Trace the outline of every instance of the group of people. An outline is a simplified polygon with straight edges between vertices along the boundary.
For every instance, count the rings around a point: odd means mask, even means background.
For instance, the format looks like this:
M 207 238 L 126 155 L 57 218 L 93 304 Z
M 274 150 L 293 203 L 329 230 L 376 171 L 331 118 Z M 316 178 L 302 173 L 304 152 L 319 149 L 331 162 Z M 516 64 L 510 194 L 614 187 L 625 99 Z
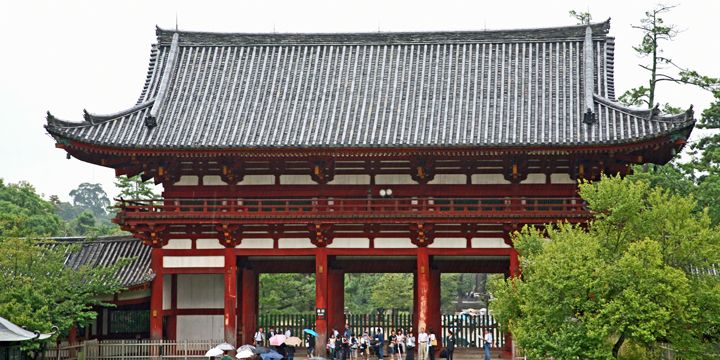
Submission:
M 387 341 L 387 354 L 390 360 L 415 360 L 415 351 L 417 351 L 417 360 L 435 360 L 436 352 L 439 348 L 438 338 L 432 328 L 427 331 L 421 327 L 416 339 L 411 329 L 398 329 L 386 337 L 382 328 L 376 328 L 372 336 L 366 332 L 356 336 L 350 326 L 346 324 L 342 334 L 334 328 L 326 345 L 329 360 L 369 360 L 371 355 L 383 360 Z M 457 344 L 457 340 L 453 331 L 448 329 L 448 334 L 445 340 L 444 357 L 448 360 L 453 360 L 454 351 Z M 278 333 L 271 327 L 266 334 L 261 326 L 254 336 L 255 346 L 267 346 L 270 338 Z M 485 331 L 482 341 L 485 360 L 490 360 L 490 351 L 493 341 L 492 332 Z M 312 358 L 315 354 L 315 337 L 305 333 L 305 345 L 307 349 L 307 357 Z M 294 346 L 277 346 L 276 350 L 286 358 L 290 360 L 294 358 Z M 291 337 L 291 332 L 288 328 L 283 335 Z

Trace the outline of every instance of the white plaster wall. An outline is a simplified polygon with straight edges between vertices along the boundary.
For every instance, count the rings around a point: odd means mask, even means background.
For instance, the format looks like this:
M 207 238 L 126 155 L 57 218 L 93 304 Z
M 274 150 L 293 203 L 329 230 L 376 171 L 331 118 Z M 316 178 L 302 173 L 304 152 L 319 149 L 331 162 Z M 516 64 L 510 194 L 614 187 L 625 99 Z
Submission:
M 294 238 L 279 238 L 278 241 L 278 248 L 290 249 L 313 248 L 316 246 L 312 244 L 310 239 Z
M 198 340 L 223 339 L 224 315 L 182 315 L 177 317 L 177 340 Z
M 432 181 L 428 182 L 430 184 L 466 184 L 467 176 L 462 174 L 436 174 Z
M 180 179 L 173 185 L 184 186 L 194 186 L 199 185 L 199 177 L 194 175 L 184 175 L 180 177 Z
M 555 173 L 551 174 L 551 183 L 556 184 L 575 184 L 576 182 L 577 181 L 571 179 L 569 174 L 565 173 Z
M 381 174 L 375 176 L 375 183 L 378 185 L 401 185 L 405 184 L 408 185 L 417 184 L 411 177 L 409 174 Z
M 196 242 L 196 248 L 199 249 L 221 249 L 225 247 L 220 244 L 220 243 L 218 239 L 197 239 Z
M 167 249 L 191 249 L 192 247 L 192 240 L 188 239 L 170 239 L 167 244 L 162 248 Z
M 224 186 L 228 184 L 224 182 L 219 175 L 206 175 L 204 176 L 203 177 L 203 185 L 206 186 Z
M 502 174 L 473 174 L 471 178 L 473 184 L 510 184 L 511 182 L 505 179 Z
M 370 185 L 370 175 L 346 175 L 335 175 L 333 181 L 329 182 L 329 184 L 336 185 Z
M 522 181 L 521 184 L 545 184 L 546 182 L 546 175 L 541 173 L 530 173 L 525 180 Z
M 243 179 L 239 184 L 242 185 L 274 185 L 275 181 L 274 175 L 246 175 Z
M 178 274 L 177 285 L 177 304 L 179 309 L 191 309 L 224 308 L 224 279 L 223 274 Z
M 464 238 L 435 238 L 432 244 L 427 247 L 432 248 L 467 248 L 467 240 Z
M 224 267 L 224 256 L 163 256 L 163 266 L 167 268 L 182 268 L 205 267 Z
M 334 238 L 332 243 L 326 247 L 330 248 L 369 248 L 369 238 Z
M 318 184 L 314 181 L 313 181 L 310 175 L 280 175 L 280 183 L 283 185 L 313 185 Z
M 510 248 L 510 246 L 505 243 L 503 238 L 471 238 L 471 244 L 472 248 Z
M 167 274 L 166 274 L 164 275 L 163 276 L 163 292 L 162 296 L 163 302 L 163 309 L 170 309 L 171 307 L 171 290 L 172 286 L 171 281 L 171 275 Z
M 410 238 L 376 238 L 374 241 L 374 248 L 414 248 L 417 247 L 411 242 Z
M 264 249 L 273 248 L 273 239 L 250 238 L 248 239 L 242 239 L 240 244 L 237 245 L 236 248 L 247 249 Z

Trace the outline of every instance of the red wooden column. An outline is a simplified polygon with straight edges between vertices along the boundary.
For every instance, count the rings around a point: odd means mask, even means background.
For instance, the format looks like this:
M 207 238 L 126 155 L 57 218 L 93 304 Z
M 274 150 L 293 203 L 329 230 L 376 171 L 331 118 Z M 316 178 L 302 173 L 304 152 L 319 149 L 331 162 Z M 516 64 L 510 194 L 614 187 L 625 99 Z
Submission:
M 418 275 L 416 270 L 413 274 L 413 298 L 412 321 L 412 327 L 417 337 L 418 325 L 418 313 L 419 315 L 418 306 Z
M 151 268 L 155 275 L 155 276 L 152 282 L 151 303 L 150 332 L 150 338 L 153 340 L 159 340 L 163 339 L 163 267 L 163 258 L 162 249 L 160 248 L 153 247 L 151 251 Z
M 419 333 L 420 329 L 423 328 L 427 331 L 429 326 L 430 310 L 429 297 L 430 299 L 430 263 L 427 248 L 421 246 L 417 251 L 416 281 L 417 283 L 416 299 L 417 309 L 417 326 L 416 333 Z
M 242 304 L 241 308 L 242 314 L 242 344 L 253 344 L 253 336 L 257 327 L 258 292 L 258 275 L 254 269 L 246 268 L 242 268 L 242 294 L 241 299 Z
M 430 280 L 428 305 L 429 307 L 427 323 L 428 323 L 428 329 L 432 329 L 435 333 L 438 344 L 437 350 L 441 349 L 440 348 L 443 336 L 442 332 L 441 295 L 441 273 L 439 270 L 430 268 Z
M 237 316 L 236 312 L 237 306 L 237 261 L 233 248 L 226 248 L 225 251 L 224 296 L 224 341 L 237 346 Z
M 509 276 L 512 277 L 520 276 L 521 272 L 519 264 L 518 254 L 517 249 L 513 248 L 510 253 L 509 270 Z M 512 336 L 509 332 L 505 332 L 505 345 L 503 351 L 505 356 L 509 356 L 512 358 L 514 358 L 512 342 Z
M 328 308 L 327 312 L 328 320 L 328 330 L 335 329 L 341 332 L 346 321 L 344 311 L 344 272 L 341 270 L 329 268 L 328 271 Z
M 326 250 L 323 248 L 318 248 L 317 250 L 315 263 L 316 267 L 316 314 L 319 315 L 324 312 L 324 316 L 316 316 L 316 326 L 315 330 L 319 335 L 316 339 L 315 351 L 317 356 L 325 357 L 328 328 L 327 312 L 328 308 L 328 258 Z

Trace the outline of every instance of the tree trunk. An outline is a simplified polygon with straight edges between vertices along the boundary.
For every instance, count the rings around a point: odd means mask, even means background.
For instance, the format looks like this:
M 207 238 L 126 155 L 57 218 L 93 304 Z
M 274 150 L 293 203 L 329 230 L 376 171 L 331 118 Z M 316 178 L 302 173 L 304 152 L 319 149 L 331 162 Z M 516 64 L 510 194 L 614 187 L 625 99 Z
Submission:
M 612 349 L 612 353 L 613 357 L 617 359 L 619 351 L 624 342 L 625 338 L 625 332 L 622 332 L 620 336 L 616 343 L 614 345 Z

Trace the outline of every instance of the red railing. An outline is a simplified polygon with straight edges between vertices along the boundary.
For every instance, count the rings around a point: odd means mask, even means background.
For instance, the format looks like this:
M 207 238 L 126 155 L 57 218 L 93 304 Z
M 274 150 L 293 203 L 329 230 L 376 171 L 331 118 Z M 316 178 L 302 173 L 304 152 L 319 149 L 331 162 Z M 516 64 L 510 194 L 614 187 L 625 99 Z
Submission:
M 166 219 L 236 219 L 248 221 L 254 219 L 284 219 L 289 221 L 312 218 L 362 219 L 392 218 L 480 218 L 515 217 L 549 219 L 588 217 L 589 213 L 582 199 L 574 197 L 554 197 L 550 198 L 530 197 L 478 198 L 417 198 L 301 198 L 267 199 L 245 198 L 125 200 L 119 200 L 121 211 L 118 218 L 121 222 L 134 219 Z

